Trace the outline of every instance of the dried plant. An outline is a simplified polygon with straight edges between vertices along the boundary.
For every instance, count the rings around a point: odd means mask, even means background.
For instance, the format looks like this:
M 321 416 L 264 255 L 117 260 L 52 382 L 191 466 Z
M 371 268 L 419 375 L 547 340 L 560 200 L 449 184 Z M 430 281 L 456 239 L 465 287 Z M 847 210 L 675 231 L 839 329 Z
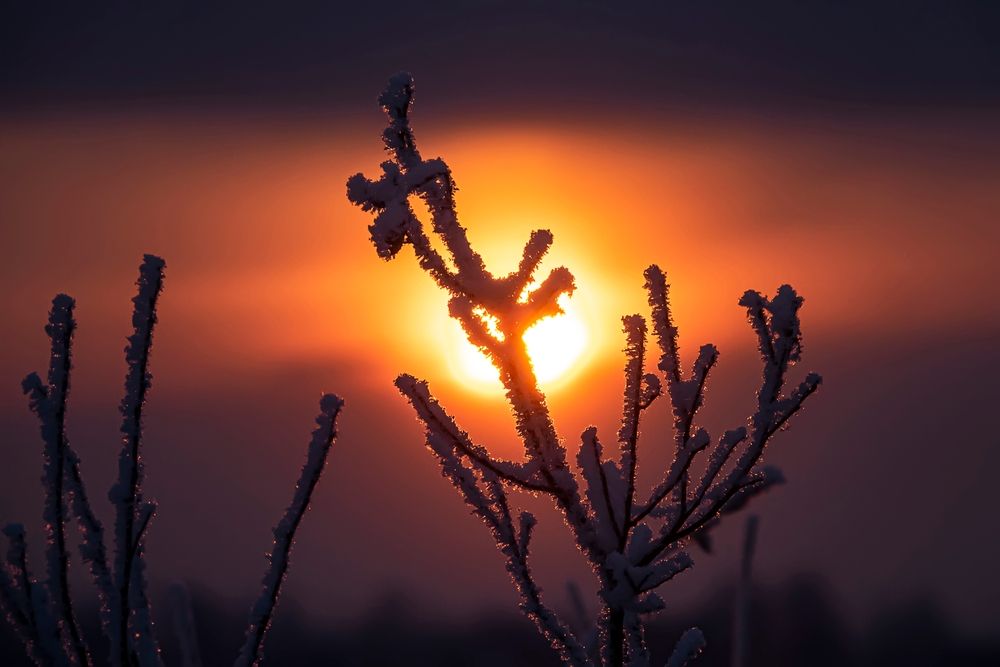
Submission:
M 0 570 L 0 606 L 24 644 L 28 657 L 38 665 L 93 665 L 94 655 L 76 620 L 76 605 L 68 583 L 70 557 L 67 545 L 67 522 L 72 515 L 78 521 L 82 561 L 87 564 L 98 592 L 102 630 L 109 643 L 109 659 L 112 665 L 149 667 L 163 664 L 154 631 L 145 572 L 145 537 L 157 505 L 143 498 L 142 436 L 143 412 L 151 382 L 149 366 L 157 303 L 163 284 L 164 261 L 147 254 L 140 268 L 137 294 L 133 301 L 133 331 L 125 351 L 127 365 L 118 476 L 108 496 L 115 507 L 114 560 L 109 563 L 102 526 L 93 511 L 84 486 L 79 459 L 67 439 L 66 414 L 71 374 L 75 300 L 62 293 L 54 298 L 46 331 L 52 344 L 47 382 L 32 372 L 21 383 L 32 411 L 38 416 L 44 447 L 44 522 L 47 533 L 45 579 L 41 582 L 30 575 L 26 555 L 25 530 L 21 524 L 8 524 L 3 531 L 8 540 L 7 558 Z M 260 664 L 262 647 L 287 569 L 292 542 L 336 436 L 336 421 L 344 402 L 332 394 L 322 396 L 317 424 L 291 505 L 273 532 L 275 539 L 259 598 L 251 610 L 245 643 L 236 662 L 239 667 Z M 180 628 L 185 662 L 198 660 L 190 613 Z
M 522 336 L 537 321 L 562 312 L 557 298 L 574 290 L 574 278 L 567 268 L 556 268 L 532 290 L 534 274 L 554 239 L 548 230 L 532 232 L 516 272 L 497 278 L 488 271 L 457 218 L 454 179 L 441 158 L 424 159 L 418 150 L 409 119 L 414 87 L 410 74 L 394 75 L 379 100 L 390 122 L 382 137 L 390 157 L 377 180 L 357 174 L 347 181 L 347 198 L 375 217 L 369 229 L 378 255 L 386 260 L 394 258 L 405 244 L 411 246 L 422 269 L 451 295 L 449 309 L 472 343 L 484 352 L 498 369 L 525 451 L 524 461 L 502 460 L 472 439 L 432 396 L 426 382 L 405 374 L 395 384 L 412 405 L 426 432 L 426 443 L 474 513 L 487 524 L 505 558 L 506 567 L 521 597 L 521 607 L 566 662 L 576 665 L 649 665 L 643 627 L 644 617 L 661 609 L 664 603 L 655 590 L 693 564 L 687 550 L 692 540 L 704 545 L 721 516 L 742 507 L 745 502 L 781 479 L 776 469 L 760 465 L 765 446 L 818 388 L 822 379 L 814 373 L 785 394 L 788 367 L 800 359 L 801 343 L 798 313 L 803 301 L 789 285 L 782 285 L 773 299 L 748 290 L 740 300 L 758 337 L 764 371 L 755 411 L 744 425 L 728 431 L 715 442 L 694 420 L 704 400 L 707 378 L 719 355 L 714 345 L 703 345 L 689 375 L 682 371 L 665 275 L 655 264 L 644 272 L 659 358 L 659 375 L 644 372 L 647 326 L 640 314 L 622 318 L 626 342 L 625 387 L 617 456 L 606 453 L 593 426 L 583 433 L 574 474 L 541 392 Z M 554 501 L 599 580 L 601 604 L 599 656 L 588 650 L 585 642 L 545 604 L 529 565 L 529 547 L 536 518 L 528 512 L 515 513 L 508 498 L 512 489 L 546 495 Z M 674 460 L 648 497 L 636 488 L 638 427 L 643 412 L 665 393 L 674 417 Z M 699 630 L 691 629 L 679 640 L 668 666 L 681 666 L 700 651 L 705 642 Z M 450 256 L 450 265 L 432 245 L 424 226 L 411 207 L 410 197 L 417 196 L 428 206 L 432 231 L 440 236 Z M 692 461 L 706 450 L 704 473 L 692 476 Z

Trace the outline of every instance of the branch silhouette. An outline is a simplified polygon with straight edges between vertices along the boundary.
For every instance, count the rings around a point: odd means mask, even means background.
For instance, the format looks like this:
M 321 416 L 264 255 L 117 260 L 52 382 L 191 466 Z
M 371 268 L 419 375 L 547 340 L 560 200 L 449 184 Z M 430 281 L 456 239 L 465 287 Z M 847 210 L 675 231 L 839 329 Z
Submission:
M 43 443 L 46 543 L 46 579 L 38 582 L 28 570 L 24 525 L 11 523 L 2 530 L 9 543 L 6 558 L 0 570 L 0 607 L 20 639 L 30 660 L 39 665 L 93 665 L 95 658 L 76 620 L 75 601 L 68 584 L 70 557 L 66 542 L 66 523 L 75 516 L 81 534 L 80 555 L 89 569 L 99 597 L 101 628 L 110 646 L 110 663 L 116 667 L 155 667 L 163 663 L 155 633 L 145 574 L 145 538 L 156 511 L 156 502 L 143 500 L 142 431 L 143 408 L 152 382 L 149 367 L 158 299 L 162 289 L 165 263 L 158 256 L 146 255 L 139 270 L 138 291 L 133 300 L 133 330 L 125 350 L 128 367 L 122 403 L 122 440 L 117 479 L 108 496 L 116 510 L 113 562 L 109 563 L 102 524 L 94 513 L 84 483 L 80 459 L 69 443 L 66 433 L 66 415 L 72 365 L 72 340 L 76 327 L 73 298 L 61 293 L 54 298 L 46 330 L 52 344 L 47 382 L 32 372 L 21 382 L 31 410 L 38 416 Z M 251 611 L 246 643 L 236 664 L 259 665 L 264 642 L 288 568 L 291 547 L 336 436 L 336 422 L 344 401 L 328 393 L 320 399 L 320 411 L 307 458 L 290 507 L 274 531 L 275 541 L 259 599 Z M 186 657 L 198 656 L 192 626 L 184 637 Z
M 567 663 L 575 665 L 649 665 L 651 660 L 644 638 L 644 618 L 664 607 L 656 589 L 692 566 L 689 544 L 710 545 L 710 533 L 722 516 L 739 509 L 752 498 L 782 480 L 779 471 L 759 464 L 766 445 L 820 386 L 821 376 L 812 373 L 792 392 L 783 393 L 789 367 L 800 359 L 801 343 L 798 313 L 803 301 L 789 285 L 782 285 L 772 299 L 749 290 L 740 300 L 757 335 L 763 367 L 756 412 L 711 445 L 710 433 L 696 424 L 711 371 L 719 357 L 714 345 L 703 345 L 689 375 L 683 373 L 665 273 L 654 264 L 644 271 L 654 336 L 660 351 L 659 375 L 645 371 L 647 320 L 638 314 L 623 317 L 626 362 L 621 425 L 618 432 L 618 456 L 606 455 L 594 426 L 583 431 L 574 473 L 537 381 L 522 336 L 537 321 L 562 312 L 558 300 L 576 289 L 572 273 L 565 267 L 554 268 L 529 291 L 554 236 L 546 229 L 531 233 L 516 272 L 495 277 L 472 246 L 455 210 L 455 182 L 445 160 L 422 158 L 410 122 L 415 83 L 407 72 L 393 76 L 378 99 L 389 120 L 382 140 L 390 156 L 375 179 L 357 173 L 347 181 L 347 198 L 375 218 L 369 228 L 376 254 L 389 261 L 408 244 L 421 267 L 450 295 L 449 312 L 498 370 L 525 452 L 525 463 L 499 460 L 462 430 L 431 395 L 427 382 L 404 373 L 395 384 L 413 407 L 425 431 L 426 444 L 465 501 L 490 528 L 521 598 L 521 607 Z M 516 489 L 551 497 L 600 582 L 600 651 L 594 652 L 545 606 L 528 567 L 532 514 L 523 511 L 515 529 L 508 494 Z M 674 459 L 648 497 L 642 498 L 636 485 L 640 423 L 644 411 L 665 393 L 673 414 Z M 667 665 L 680 667 L 696 656 L 705 644 L 701 632 L 693 628 L 681 637 Z M 412 196 L 423 200 L 430 213 L 430 231 L 442 239 L 449 261 L 434 249 L 424 225 L 410 206 Z M 705 472 L 692 481 L 692 463 L 707 449 Z

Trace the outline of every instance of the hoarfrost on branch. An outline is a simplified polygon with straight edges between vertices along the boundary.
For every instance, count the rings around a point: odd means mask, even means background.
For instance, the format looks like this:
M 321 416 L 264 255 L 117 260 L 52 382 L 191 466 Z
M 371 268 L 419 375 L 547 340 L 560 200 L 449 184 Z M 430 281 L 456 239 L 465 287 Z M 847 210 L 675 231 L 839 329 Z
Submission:
M 538 320 L 562 312 L 557 299 L 575 290 L 574 276 L 566 267 L 555 268 L 525 295 L 554 238 L 547 229 L 531 233 L 516 272 L 494 277 L 471 245 L 457 215 L 453 174 L 442 158 L 425 159 L 419 152 L 409 119 L 415 86 L 409 73 L 392 76 L 379 101 L 389 120 L 382 139 L 389 156 L 374 179 L 357 173 L 346 182 L 348 199 L 375 217 L 369 229 L 378 256 L 390 261 L 408 244 L 421 267 L 450 295 L 449 314 L 461 324 L 470 342 L 484 352 L 498 370 L 525 452 L 525 461 L 502 460 L 474 440 L 433 397 L 426 381 L 404 374 L 395 381 L 425 429 L 426 444 L 464 500 L 491 530 L 521 599 L 521 607 L 566 662 L 575 665 L 649 665 L 651 659 L 644 639 L 644 619 L 665 606 L 656 589 L 692 566 L 690 544 L 709 546 L 709 533 L 721 518 L 782 479 L 780 472 L 761 463 L 766 445 L 820 386 L 821 376 L 812 373 L 790 391 L 785 387 L 789 367 L 800 359 L 802 346 L 798 312 L 804 300 L 788 285 L 782 285 L 772 299 L 750 290 L 739 300 L 757 337 L 763 368 L 756 409 L 744 422 L 715 439 L 695 421 L 719 353 L 713 344 L 702 346 L 689 374 L 682 367 L 665 272 L 653 264 L 644 273 L 654 337 L 659 352 L 658 375 L 643 368 L 648 335 L 646 319 L 638 314 L 623 317 L 626 361 L 621 423 L 614 448 L 603 445 L 594 426 L 583 431 L 574 473 L 535 376 L 522 336 Z M 515 489 L 552 498 L 600 583 L 599 649 L 595 651 L 545 604 L 528 562 L 534 515 L 513 512 L 508 496 Z M 673 460 L 649 495 L 636 488 L 638 429 L 644 412 L 664 395 L 673 414 Z M 698 655 L 706 640 L 694 627 L 680 638 L 667 666 L 680 667 Z M 428 233 L 409 202 L 415 195 L 428 206 L 431 231 L 443 240 L 450 263 L 432 246 Z M 692 463 L 703 455 L 705 472 L 692 476 Z

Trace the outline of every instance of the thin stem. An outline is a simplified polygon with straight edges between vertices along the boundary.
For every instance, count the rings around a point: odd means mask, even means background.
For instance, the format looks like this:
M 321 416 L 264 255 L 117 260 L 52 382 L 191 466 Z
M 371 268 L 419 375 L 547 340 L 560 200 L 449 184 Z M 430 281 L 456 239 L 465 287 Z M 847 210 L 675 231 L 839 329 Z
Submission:
M 337 436 L 336 423 L 344 402 L 334 394 L 325 394 L 320 401 L 320 413 L 316 420 L 318 426 L 313 432 L 306 460 L 297 483 L 292 501 L 282 518 L 273 531 L 275 542 L 269 557 L 270 565 L 263 579 L 261 594 L 251 610 L 245 642 L 235 663 L 236 667 L 250 667 L 258 665 L 262 658 L 262 646 L 272 618 L 289 565 L 290 554 L 296 533 L 309 505 L 316 486 L 321 476 L 330 450 Z
M 66 505 L 64 488 L 67 440 L 65 418 L 70 385 L 72 362 L 72 342 L 76 325 L 73 315 L 75 301 L 64 293 L 54 297 L 46 330 L 51 342 L 50 359 L 46 386 L 34 372 L 22 381 L 22 388 L 29 397 L 30 408 L 39 418 L 45 449 L 44 477 L 45 491 L 44 518 L 48 533 L 48 542 L 46 546 L 47 581 L 56 622 L 62 632 L 72 660 L 81 665 L 91 665 L 91 659 L 75 616 L 69 585 L 69 558 L 66 542 Z
M 142 465 L 140 457 L 141 449 L 143 411 L 151 380 L 148 369 L 156 317 L 157 302 L 162 289 L 164 261 L 152 255 L 145 255 L 140 270 L 137 295 L 133 299 L 134 306 L 132 319 L 134 331 L 126 348 L 127 373 L 125 383 L 125 395 L 121 403 L 123 447 L 119 459 L 119 477 L 109 496 L 116 507 L 116 555 L 117 603 L 115 611 L 117 618 L 117 662 L 123 666 L 131 663 L 129 624 L 133 609 L 132 597 L 146 598 L 143 591 L 141 596 L 132 596 L 134 562 L 141 552 L 136 549 L 136 523 L 138 504 L 141 499 Z M 143 586 L 143 580 L 140 576 L 138 583 Z

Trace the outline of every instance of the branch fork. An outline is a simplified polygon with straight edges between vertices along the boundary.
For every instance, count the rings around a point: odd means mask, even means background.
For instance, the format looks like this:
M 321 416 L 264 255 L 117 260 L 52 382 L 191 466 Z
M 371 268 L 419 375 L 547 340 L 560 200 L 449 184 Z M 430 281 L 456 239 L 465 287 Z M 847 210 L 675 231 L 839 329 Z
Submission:
M 410 244 L 421 267 L 450 295 L 449 312 L 463 327 L 470 342 L 484 351 L 498 369 L 525 451 L 525 462 L 503 461 L 475 442 L 433 398 L 426 382 L 405 374 L 396 379 L 396 387 L 409 400 L 425 430 L 425 442 L 463 498 L 491 530 L 522 599 L 522 608 L 568 664 L 613 666 L 651 664 L 644 637 L 643 617 L 661 609 L 665 603 L 655 590 L 692 565 L 688 543 L 710 546 L 709 533 L 722 515 L 737 510 L 756 495 L 783 480 L 777 470 L 761 464 L 762 453 L 771 436 L 786 425 L 821 384 L 821 377 L 812 373 L 793 391 L 782 394 L 789 366 L 799 361 L 802 349 L 798 313 L 803 301 L 789 285 L 782 285 L 772 299 L 749 290 L 740 300 L 758 340 L 763 367 L 756 412 L 716 441 L 695 421 L 719 355 L 715 345 L 702 345 L 688 375 L 683 372 L 665 273 L 654 264 L 644 271 L 654 337 L 660 353 L 656 374 L 645 370 L 647 322 L 640 314 L 622 318 L 625 341 L 624 388 L 617 457 L 607 454 L 594 426 L 583 431 L 574 472 L 538 385 L 521 336 L 535 321 L 560 312 L 559 298 L 575 289 L 573 275 L 563 267 L 555 268 L 533 291 L 525 292 L 554 238 L 546 229 L 531 233 L 517 271 L 501 278 L 490 274 L 457 219 L 453 174 L 442 159 L 422 159 L 409 120 L 415 87 L 409 73 L 394 75 L 379 100 L 390 121 L 382 137 L 390 157 L 375 180 L 356 173 L 347 183 L 348 199 L 376 217 L 369 229 L 377 254 L 388 261 Z M 513 522 L 508 495 L 513 488 L 552 497 L 601 585 L 600 650 L 596 654 L 543 604 L 527 562 L 533 516 L 524 512 Z M 661 396 L 667 396 L 673 416 L 673 460 L 647 498 L 641 499 L 636 484 L 640 424 L 643 413 Z M 705 646 L 701 632 L 692 628 L 681 637 L 667 666 L 681 667 Z M 431 230 L 442 238 L 454 270 L 431 246 L 425 228 L 408 203 L 413 195 L 422 199 L 431 213 Z M 692 482 L 693 463 L 707 450 L 704 473 Z

